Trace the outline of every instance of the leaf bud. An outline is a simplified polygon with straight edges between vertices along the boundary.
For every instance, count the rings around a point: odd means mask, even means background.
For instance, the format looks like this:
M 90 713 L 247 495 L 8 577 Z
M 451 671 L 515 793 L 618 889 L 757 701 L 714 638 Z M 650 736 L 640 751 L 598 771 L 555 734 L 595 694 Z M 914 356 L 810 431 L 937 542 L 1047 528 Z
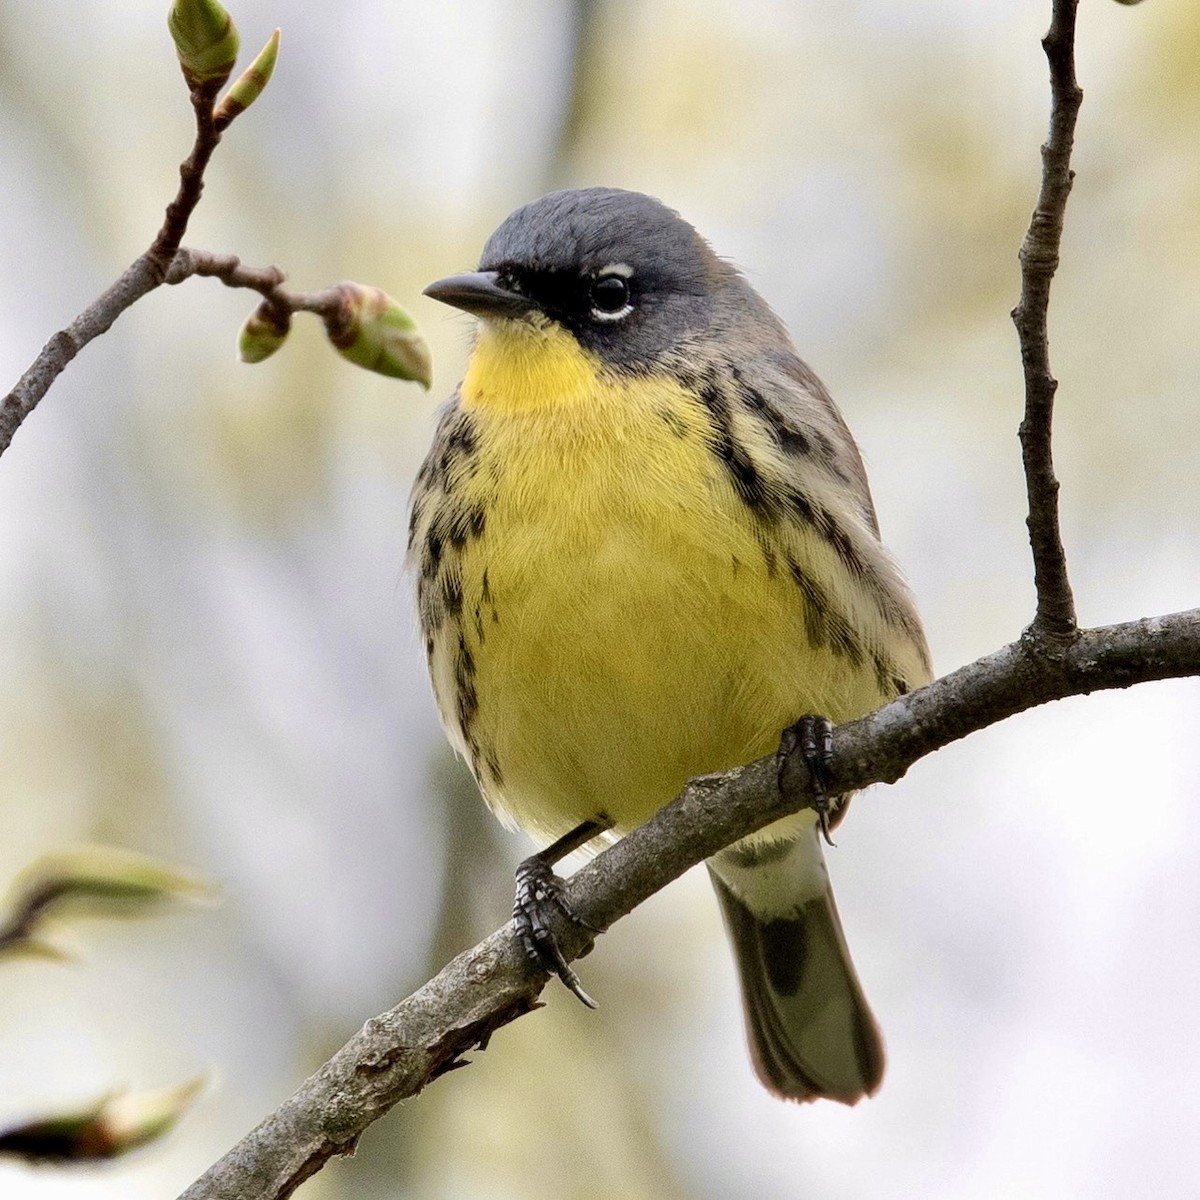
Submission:
M 186 79 L 191 86 L 206 84 L 218 87 L 228 78 L 235 64 L 239 47 L 239 35 L 231 16 L 217 0 L 174 0 L 168 19 L 168 27 L 176 47 L 177 54 Z
M 64 946 L 54 921 L 73 914 L 117 916 L 141 915 L 162 899 L 184 896 L 200 899 L 214 894 L 209 883 L 166 863 L 126 850 L 101 846 L 86 846 L 50 853 L 33 862 L 14 882 L 0 918 L 0 953 L 70 960 L 76 957 L 69 946 Z
M 59 1163 L 113 1158 L 161 1137 L 174 1126 L 207 1083 L 207 1076 L 201 1076 L 183 1084 L 155 1091 L 134 1094 L 113 1092 L 77 1109 L 27 1122 L 0 1132 L 0 1154 L 9 1154 L 29 1162 Z
M 214 110 L 213 119 L 217 129 L 222 130 L 251 105 L 262 93 L 270 79 L 276 63 L 280 41 L 280 31 L 277 27 L 259 54 L 233 84 L 220 100 Z
M 238 354 L 241 361 L 250 364 L 262 362 L 276 352 L 285 340 L 290 330 L 291 318 L 289 313 L 280 311 L 264 300 L 251 314 L 243 325 L 238 337 Z
M 411 316 L 392 298 L 380 289 L 350 282 L 338 285 L 343 301 L 340 310 L 324 317 L 328 338 L 344 358 L 366 369 L 386 376 L 419 382 L 427 391 L 432 381 L 432 362 L 428 344 Z

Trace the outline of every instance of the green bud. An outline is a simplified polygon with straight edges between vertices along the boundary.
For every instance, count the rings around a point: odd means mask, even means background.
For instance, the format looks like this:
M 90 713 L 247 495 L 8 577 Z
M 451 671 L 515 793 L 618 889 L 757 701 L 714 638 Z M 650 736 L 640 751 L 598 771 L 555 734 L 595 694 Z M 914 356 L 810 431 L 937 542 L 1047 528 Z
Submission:
M 0 1154 L 10 1154 L 32 1162 L 56 1162 L 111 1157 L 110 1143 L 102 1128 L 102 1113 L 110 1098 L 106 1096 L 89 1105 L 22 1124 L 0 1132 Z
M 179 1085 L 150 1092 L 112 1095 L 106 1102 L 101 1115 L 115 1153 L 120 1154 L 161 1137 L 173 1127 L 208 1084 L 209 1075 L 205 1074 Z
M 174 0 L 168 19 L 168 25 L 185 77 L 190 85 L 211 84 L 218 86 L 228 78 L 235 64 L 239 47 L 239 35 L 232 18 L 217 0 Z
M 280 39 L 280 31 L 277 27 L 266 44 L 252 63 L 241 75 L 220 100 L 214 111 L 213 119 L 217 130 L 225 129 L 239 114 L 247 109 L 262 93 L 270 79 L 276 63 Z
M 48 853 L 27 867 L 14 884 L 13 893 L 18 897 L 41 897 L 41 908 L 47 908 L 68 899 L 91 899 L 144 901 L 173 896 L 210 897 L 213 890 L 209 883 L 172 865 L 136 852 L 114 847 L 90 845 Z
M 137 1094 L 114 1092 L 78 1109 L 29 1122 L 0 1132 L 0 1154 L 9 1154 L 31 1162 L 49 1163 L 113 1158 L 161 1137 L 173 1127 L 207 1083 L 206 1075 L 175 1087 Z
M 211 897 L 215 890 L 207 882 L 167 864 L 139 854 L 110 847 L 90 846 L 47 854 L 30 865 L 13 884 L 0 923 L 0 953 L 71 959 L 76 955 L 58 944 L 61 939 L 45 937 L 51 918 L 70 914 L 131 916 L 141 914 L 162 899 L 184 896 L 194 898 Z
M 338 285 L 344 301 L 341 311 L 324 317 L 329 339 L 344 358 L 368 370 L 391 377 L 419 382 L 428 391 L 432 381 L 432 365 L 429 347 L 412 318 L 395 300 L 378 288 L 348 282 Z
M 281 313 L 265 301 L 249 316 L 240 331 L 238 341 L 238 354 L 241 361 L 250 364 L 261 362 L 275 353 L 284 342 L 290 329 L 291 321 L 290 313 Z

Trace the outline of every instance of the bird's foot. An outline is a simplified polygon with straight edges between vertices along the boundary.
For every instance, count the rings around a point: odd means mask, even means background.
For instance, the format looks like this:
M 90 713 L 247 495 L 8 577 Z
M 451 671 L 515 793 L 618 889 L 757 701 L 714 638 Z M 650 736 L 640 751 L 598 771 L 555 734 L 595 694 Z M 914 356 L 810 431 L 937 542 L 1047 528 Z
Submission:
M 783 731 L 777 755 L 777 779 L 780 792 L 787 793 L 787 775 L 797 755 L 803 763 L 811 779 L 814 794 L 811 806 L 816 811 L 822 836 L 829 846 L 834 846 L 831 836 L 831 816 L 837 809 L 828 791 L 833 761 L 833 724 L 827 717 L 807 715 Z
M 593 1009 L 599 1007 L 582 987 L 577 976 L 563 955 L 550 923 L 550 910 L 556 910 L 574 924 L 595 933 L 604 932 L 579 916 L 568 900 L 564 882 L 553 870 L 554 864 L 609 827 L 612 823 L 603 817 L 582 824 L 544 850 L 525 859 L 517 868 L 513 919 L 517 934 L 529 959 L 549 974 L 554 974 L 587 1006 Z M 584 953 L 592 949 L 590 941 Z

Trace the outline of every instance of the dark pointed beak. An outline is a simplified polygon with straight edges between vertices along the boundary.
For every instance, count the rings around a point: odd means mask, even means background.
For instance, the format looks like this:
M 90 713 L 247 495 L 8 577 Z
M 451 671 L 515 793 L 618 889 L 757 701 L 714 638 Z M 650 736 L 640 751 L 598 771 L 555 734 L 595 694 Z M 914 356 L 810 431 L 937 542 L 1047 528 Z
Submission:
M 533 310 L 537 306 L 531 299 L 502 285 L 496 271 L 480 271 L 454 275 L 435 281 L 425 288 L 423 294 L 477 316 L 486 318 L 491 317 L 514 318 Z

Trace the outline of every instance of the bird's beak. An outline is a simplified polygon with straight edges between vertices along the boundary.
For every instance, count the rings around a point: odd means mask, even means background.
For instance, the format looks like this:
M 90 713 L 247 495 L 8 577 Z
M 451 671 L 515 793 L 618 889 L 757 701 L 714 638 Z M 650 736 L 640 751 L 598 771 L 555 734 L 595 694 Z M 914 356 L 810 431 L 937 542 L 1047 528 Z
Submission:
M 423 294 L 477 316 L 513 318 L 533 310 L 537 306 L 530 298 L 501 285 L 496 271 L 479 271 L 454 275 L 435 281 L 425 288 Z

